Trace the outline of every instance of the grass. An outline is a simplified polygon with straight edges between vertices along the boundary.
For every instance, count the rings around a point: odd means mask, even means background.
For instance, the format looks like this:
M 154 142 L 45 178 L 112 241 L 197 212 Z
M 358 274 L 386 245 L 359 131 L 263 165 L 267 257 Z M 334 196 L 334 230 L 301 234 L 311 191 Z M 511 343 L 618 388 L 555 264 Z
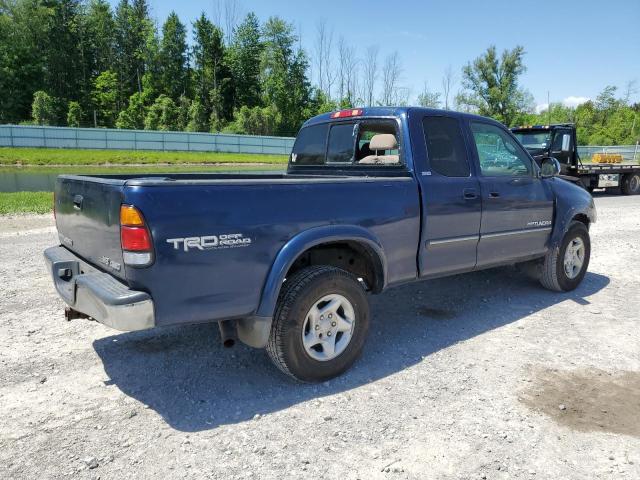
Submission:
M 160 165 L 164 164 L 177 165 L 200 164 L 204 165 L 227 164 L 285 164 L 288 156 L 280 155 L 247 154 L 204 152 L 166 152 L 115 150 L 95 150 L 40 148 L 22 148 L 0 147 L 0 165 L 11 165 L 15 166 L 24 165 L 53 166 L 62 165 L 66 166 L 75 165 Z
M 10 193 L 0 192 L 0 215 L 32 213 L 43 214 L 52 211 L 53 194 L 50 192 L 18 192 Z

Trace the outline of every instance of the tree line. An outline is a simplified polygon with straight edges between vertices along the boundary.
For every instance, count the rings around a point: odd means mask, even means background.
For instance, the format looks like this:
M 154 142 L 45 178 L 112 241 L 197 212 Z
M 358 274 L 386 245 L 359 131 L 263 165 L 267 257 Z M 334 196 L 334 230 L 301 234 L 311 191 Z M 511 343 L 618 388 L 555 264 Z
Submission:
M 307 73 L 309 63 L 305 52 L 300 48 L 294 27 L 280 18 L 272 17 L 261 23 L 253 12 L 231 25 L 227 34 L 203 12 L 190 26 L 184 25 L 173 11 L 159 29 L 154 26 L 146 0 L 121 0 L 113 10 L 105 0 L 0 0 L 0 123 L 21 122 L 30 118 L 37 124 L 193 131 L 235 131 L 242 133 L 293 135 L 305 119 L 326 109 L 324 96 L 311 86 Z M 187 41 L 188 28 L 194 40 L 190 46 Z
M 326 21 L 317 22 L 311 57 L 307 54 L 293 25 L 274 15 L 263 22 L 252 12 L 239 19 L 236 0 L 225 0 L 224 14 L 212 19 L 203 13 L 188 26 L 172 11 L 160 27 L 151 18 L 147 0 L 121 0 L 113 10 L 106 0 L 0 0 L 0 123 L 34 123 L 46 125 L 90 126 L 136 129 L 243 133 L 265 135 L 294 135 L 304 120 L 316 114 L 342 108 L 370 105 L 417 105 L 474 112 L 496 118 L 507 125 L 572 121 L 578 124 L 580 143 L 636 143 L 640 128 L 640 106 L 631 102 L 636 87 L 631 82 L 620 98 L 615 87 L 606 87 L 598 97 L 575 108 L 552 104 L 548 111 L 535 115 L 532 96 L 518 83 L 525 69 L 523 48 L 519 46 L 499 54 L 493 46 L 463 67 L 458 78 L 451 66 L 445 70 L 438 90 L 431 90 L 426 82 L 416 97 L 404 83 L 402 60 L 397 51 L 381 57 L 379 45 L 357 48 L 335 34 Z

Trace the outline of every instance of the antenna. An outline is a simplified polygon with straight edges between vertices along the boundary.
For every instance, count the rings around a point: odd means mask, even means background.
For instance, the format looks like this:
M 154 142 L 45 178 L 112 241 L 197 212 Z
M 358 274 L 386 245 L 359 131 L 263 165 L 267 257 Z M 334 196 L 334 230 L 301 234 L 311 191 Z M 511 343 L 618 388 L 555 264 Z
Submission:
M 547 115 L 548 119 L 547 121 L 547 125 L 550 125 L 551 123 L 551 110 L 550 97 L 550 93 L 548 90 L 547 95 L 547 105 L 548 105 L 547 109 L 548 113 Z

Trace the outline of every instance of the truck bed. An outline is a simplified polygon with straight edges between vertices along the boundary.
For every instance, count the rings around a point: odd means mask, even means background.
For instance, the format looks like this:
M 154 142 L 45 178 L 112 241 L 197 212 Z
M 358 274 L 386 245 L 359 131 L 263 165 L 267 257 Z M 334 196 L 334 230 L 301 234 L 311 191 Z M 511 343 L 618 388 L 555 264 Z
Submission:
M 615 164 L 599 164 L 581 163 L 577 169 L 577 173 L 582 174 L 607 174 L 628 173 L 638 171 L 640 171 L 640 164 L 627 164 L 623 163 Z
M 388 177 L 270 174 L 190 174 L 60 176 L 56 186 L 56 215 L 61 244 L 90 264 L 116 277 L 130 288 L 149 293 L 156 303 L 156 325 L 197 322 L 247 316 L 255 312 L 266 277 L 278 253 L 288 241 L 300 232 L 319 227 L 349 226 L 367 231 L 380 240 L 382 249 L 388 253 L 387 280 L 393 284 L 416 277 L 416 260 L 420 231 L 420 197 L 415 179 L 409 175 Z M 142 213 L 150 231 L 154 247 L 154 262 L 150 267 L 138 268 L 124 265 L 119 235 L 119 209 L 122 204 L 135 205 Z M 197 249 L 185 251 L 168 240 L 196 237 L 238 235 L 249 242 L 240 246 L 201 251 Z

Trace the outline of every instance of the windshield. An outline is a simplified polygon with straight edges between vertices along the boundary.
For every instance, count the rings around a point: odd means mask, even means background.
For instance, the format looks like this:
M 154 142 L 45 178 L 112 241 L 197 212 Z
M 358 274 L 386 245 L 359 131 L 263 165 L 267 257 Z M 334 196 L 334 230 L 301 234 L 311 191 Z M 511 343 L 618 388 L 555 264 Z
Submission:
M 525 148 L 530 149 L 545 149 L 549 147 L 550 141 L 550 132 L 546 131 L 541 132 L 514 132 L 515 136 Z

